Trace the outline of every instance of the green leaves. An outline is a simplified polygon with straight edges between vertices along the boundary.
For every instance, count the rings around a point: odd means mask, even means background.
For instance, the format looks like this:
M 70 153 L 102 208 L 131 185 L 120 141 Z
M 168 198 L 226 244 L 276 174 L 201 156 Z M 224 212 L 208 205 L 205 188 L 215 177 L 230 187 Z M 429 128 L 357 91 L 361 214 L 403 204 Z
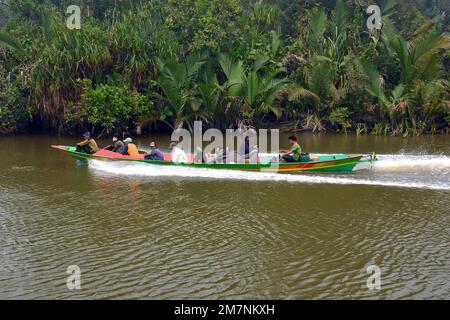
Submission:
M 243 61 L 238 60 L 234 60 L 227 54 L 223 53 L 219 55 L 219 63 L 223 71 L 226 76 L 227 80 L 223 86 L 227 92 L 228 96 L 238 96 L 242 92 L 245 74 L 244 75 Z
M 424 33 L 421 31 L 416 33 L 419 37 L 408 43 L 400 34 L 396 33 L 392 25 L 388 24 L 383 28 L 383 39 L 387 46 L 391 51 L 393 55 L 397 60 L 401 68 L 403 81 L 408 85 L 418 79 L 429 79 L 432 74 L 437 75 L 438 63 L 436 53 L 441 49 L 450 49 L 450 39 L 446 36 L 435 31 Z M 420 30 L 429 29 L 428 27 L 421 27 Z
M 164 97 L 173 111 L 179 124 L 185 122 L 190 126 L 193 119 L 200 118 L 209 121 L 215 114 L 219 100 L 217 78 L 210 65 L 208 64 L 204 55 L 198 52 L 192 52 L 182 63 L 175 60 L 164 61 L 161 57 L 156 60 L 159 74 L 157 79 L 157 83 L 164 93 Z
M 109 133 L 113 128 L 120 129 L 124 129 L 127 125 L 129 121 L 151 113 L 153 109 L 153 104 L 143 95 L 129 92 L 127 88 L 108 85 L 101 85 L 94 89 L 90 88 L 81 96 L 81 111 L 79 115 L 80 119 L 84 122 L 93 125 L 97 125 L 106 129 Z
M 255 71 L 252 71 L 248 74 L 247 79 L 247 101 L 250 107 L 253 107 L 255 103 L 256 97 L 259 92 L 259 84 L 258 77 Z
M 53 19 L 53 17 L 51 13 L 47 8 L 43 8 L 41 14 L 42 29 L 44 37 L 44 39 L 47 45 L 49 45 L 53 39 L 55 34 L 55 23 Z
M 363 59 L 356 60 L 361 72 L 368 78 L 369 82 L 366 88 L 367 91 L 378 99 L 382 103 L 384 107 L 388 110 L 389 106 L 389 102 L 386 97 L 383 90 L 381 82 L 381 78 L 379 73 L 374 65 L 368 61 Z
M 447 35 L 436 32 L 435 20 L 426 21 L 419 29 L 408 16 L 398 16 L 393 0 L 380 0 L 383 16 L 383 30 L 366 33 L 364 8 L 347 0 L 298 2 L 284 1 L 194 0 L 93 2 L 93 14 L 84 18 L 82 30 L 68 30 L 65 26 L 65 14 L 54 1 L 11 1 L 11 14 L 6 31 L 0 31 L 0 64 L 4 69 L 4 83 L 11 83 L 18 88 L 0 101 L 1 105 L 26 105 L 27 110 L 39 110 L 40 119 L 52 128 L 63 128 L 65 115 L 72 106 L 79 107 L 83 98 L 83 122 L 107 128 L 132 124 L 137 116 L 141 124 L 150 121 L 191 125 L 193 120 L 202 119 L 224 128 L 243 120 L 255 123 L 267 116 L 302 122 L 309 114 L 320 128 L 331 117 L 335 127 L 344 128 L 346 123 L 341 118 L 344 106 L 356 123 L 368 122 L 369 131 L 376 121 L 390 121 L 393 129 L 397 123 L 431 121 L 447 126 L 449 89 L 441 84 L 447 77 L 450 41 Z M 76 85 L 79 80 L 91 82 L 84 89 Z M 410 17 L 422 18 L 419 12 L 412 12 Z M 157 107 L 152 107 L 147 97 L 151 97 Z M 398 33 L 393 25 L 403 29 Z M 361 73 L 367 81 L 362 81 Z
M 270 32 L 271 36 L 271 40 L 270 51 L 271 57 L 275 57 L 277 54 L 280 48 L 281 44 L 281 40 L 280 35 L 278 32 L 272 31 Z
M 338 0 L 336 3 L 336 7 L 334 11 L 334 24 L 339 34 L 343 33 L 348 26 L 348 23 L 350 15 L 349 10 L 348 8 L 345 0 Z
M 450 39 L 447 37 L 442 35 L 438 32 L 434 31 L 425 35 L 424 37 L 415 44 L 410 53 L 411 57 L 411 62 L 414 64 L 419 62 L 423 58 L 427 59 L 427 54 L 433 53 L 439 49 L 450 49 Z
M 19 42 L 8 33 L 6 31 L 2 30 L 0 30 L 0 45 L 12 50 L 16 50 L 20 52 L 22 52 L 23 51 L 21 46 Z
M 322 37 L 325 30 L 327 19 L 327 17 L 325 11 L 322 7 L 317 7 L 312 10 L 311 15 L 309 21 L 309 26 L 312 36 L 317 40 L 321 37 Z
M 345 107 L 341 107 L 333 109 L 328 119 L 332 124 L 339 127 L 340 127 L 345 133 L 347 129 L 351 127 L 350 118 L 351 112 Z
M 304 88 L 303 86 L 296 84 L 291 87 L 289 91 L 289 100 L 291 101 L 295 101 L 299 102 L 303 99 L 311 98 L 315 100 L 317 103 L 320 102 L 320 97 L 313 92 Z
M 222 85 L 222 90 L 226 96 L 235 97 L 239 97 L 242 102 L 241 113 L 247 118 L 255 118 L 273 112 L 277 117 L 281 117 L 281 111 L 276 105 L 276 99 L 278 94 L 285 89 L 289 81 L 286 79 L 276 79 L 281 70 L 273 70 L 266 66 L 269 59 L 266 57 L 259 57 L 255 62 L 252 68 L 247 71 L 243 70 L 243 61 L 233 61 L 227 54 L 222 54 L 219 58 L 220 64 L 224 73 L 227 77 L 227 81 Z

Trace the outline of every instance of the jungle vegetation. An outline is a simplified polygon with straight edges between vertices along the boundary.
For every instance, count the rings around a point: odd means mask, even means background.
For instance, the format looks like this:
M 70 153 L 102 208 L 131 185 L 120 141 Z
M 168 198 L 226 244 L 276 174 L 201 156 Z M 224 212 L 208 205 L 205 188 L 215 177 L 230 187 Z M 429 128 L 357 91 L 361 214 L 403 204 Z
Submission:
M 98 134 L 122 131 L 139 133 L 181 127 L 192 128 L 194 120 L 201 120 L 208 126 L 223 129 L 247 125 L 280 127 L 317 132 L 355 132 L 359 134 L 416 135 L 424 133 L 448 133 L 450 120 L 450 49 L 449 26 L 450 2 L 446 0 L 385 0 L 381 1 L 311 0 L 303 1 L 276 0 L 0 0 L 0 134 L 41 130 L 61 133 L 76 133 L 88 129 Z M 376 3 L 381 7 L 382 29 L 369 30 L 366 25 L 368 5 Z M 68 6 L 74 4 L 81 7 L 81 29 L 70 30 L 66 25 Z

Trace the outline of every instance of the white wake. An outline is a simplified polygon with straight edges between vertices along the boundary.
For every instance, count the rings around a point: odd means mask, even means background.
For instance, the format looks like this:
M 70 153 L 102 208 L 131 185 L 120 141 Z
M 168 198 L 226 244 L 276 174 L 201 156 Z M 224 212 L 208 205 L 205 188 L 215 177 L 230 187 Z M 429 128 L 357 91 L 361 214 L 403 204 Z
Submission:
M 408 172 L 431 171 L 440 170 L 440 174 L 450 177 L 450 157 L 444 156 L 421 156 L 399 155 L 380 155 L 378 161 L 374 163 L 372 167 L 373 171 L 366 170 L 345 175 L 304 173 L 292 174 L 282 174 L 267 172 L 253 172 L 219 169 L 210 169 L 173 166 L 162 166 L 137 163 L 118 162 L 90 161 L 90 168 L 115 175 L 121 175 L 151 177 L 185 178 L 208 179 L 221 179 L 251 181 L 265 181 L 312 184 L 362 185 L 428 189 L 439 190 L 450 190 L 450 179 L 439 179 L 439 181 L 410 181 L 397 178 L 398 174 L 403 174 Z M 377 172 L 382 173 L 382 176 L 377 176 Z M 396 177 L 391 174 L 397 172 Z

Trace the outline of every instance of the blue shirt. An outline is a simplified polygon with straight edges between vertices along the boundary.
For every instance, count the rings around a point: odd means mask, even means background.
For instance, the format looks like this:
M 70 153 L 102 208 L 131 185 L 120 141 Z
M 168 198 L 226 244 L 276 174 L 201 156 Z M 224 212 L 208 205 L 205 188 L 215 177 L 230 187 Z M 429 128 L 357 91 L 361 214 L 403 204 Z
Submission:
M 148 160 L 153 160 L 164 161 L 164 154 L 157 148 L 151 151 L 149 156 L 145 158 Z

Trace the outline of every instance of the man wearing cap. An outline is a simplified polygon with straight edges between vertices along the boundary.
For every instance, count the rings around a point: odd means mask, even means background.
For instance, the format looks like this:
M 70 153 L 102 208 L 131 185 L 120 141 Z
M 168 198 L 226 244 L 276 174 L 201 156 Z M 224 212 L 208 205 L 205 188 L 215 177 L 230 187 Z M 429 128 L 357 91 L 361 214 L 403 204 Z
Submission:
M 127 147 L 128 151 L 128 155 L 132 156 L 133 157 L 139 157 L 140 155 L 138 150 L 135 144 L 133 143 L 132 142 L 132 138 L 129 137 L 125 139 L 124 142 Z
M 172 155 L 172 162 L 179 163 L 184 163 L 188 161 L 187 156 L 183 149 L 179 148 L 176 143 L 172 142 L 169 146 L 170 151 L 171 149 Z
M 81 142 L 77 143 L 77 147 L 75 151 L 84 153 L 91 154 L 95 153 L 99 151 L 99 149 L 96 142 L 91 136 L 90 132 L 85 132 L 83 135 L 84 139 L 86 139 Z
M 155 143 L 156 142 L 151 142 L 150 145 L 151 150 L 150 152 L 145 154 L 144 159 L 147 160 L 151 160 L 164 161 L 164 155 L 159 149 Z

